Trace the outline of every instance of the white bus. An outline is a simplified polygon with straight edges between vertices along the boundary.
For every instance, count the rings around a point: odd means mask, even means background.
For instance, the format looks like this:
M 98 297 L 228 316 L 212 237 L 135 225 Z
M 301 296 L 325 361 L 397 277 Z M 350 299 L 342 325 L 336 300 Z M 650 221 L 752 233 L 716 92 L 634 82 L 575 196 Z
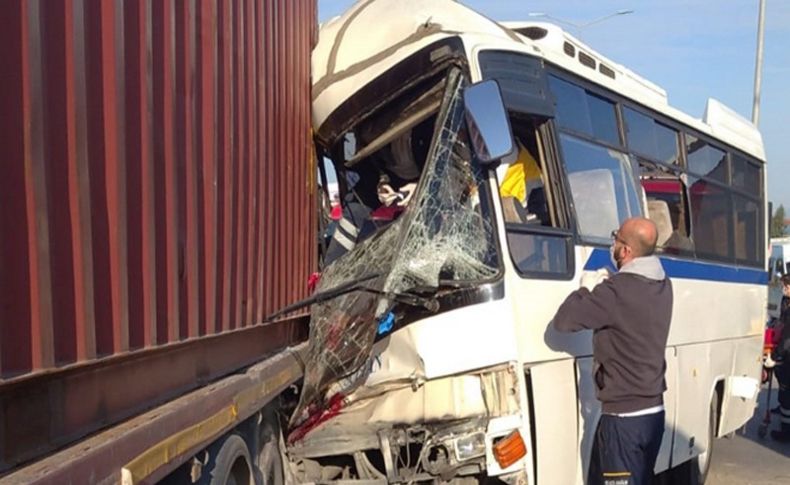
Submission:
M 496 23 L 453 1 L 378 0 L 357 2 L 347 13 L 323 25 L 313 60 L 314 127 L 320 154 L 335 165 L 346 210 L 336 232 L 347 253 L 326 264 L 314 304 L 304 386 L 287 438 L 288 476 L 298 482 L 376 483 L 499 478 L 514 484 L 583 484 L 600 407 L 593 388 L 591 332 L 562 336 L 549 325 L 562 300 L 579 286 L 583 274 L 609 265 L 610 233 L 626 218 L 644 214 L 659 226 L 660 257 L 674 288 L 673 318 L 666 353 L 666 427 L 655 472 L 671 471 L 673 484 L 705 480 L 714 439 L 739 429 L 753 414 L 759 383 L 767 295 L 765 158 L 760 134 L 751 123 L 711 98 L 701 121 L 670 107 L 664 90 L 599 54 L 556 26 L 540 23 Z M 497 165 L 472 156 L 463 112 L 463 86 L 490 79 L 498 81 L 518 151 Z M 417 188 L 406 207 L 383 213 L 374 198 L 382 177 L 407 162 L 419 169 Z

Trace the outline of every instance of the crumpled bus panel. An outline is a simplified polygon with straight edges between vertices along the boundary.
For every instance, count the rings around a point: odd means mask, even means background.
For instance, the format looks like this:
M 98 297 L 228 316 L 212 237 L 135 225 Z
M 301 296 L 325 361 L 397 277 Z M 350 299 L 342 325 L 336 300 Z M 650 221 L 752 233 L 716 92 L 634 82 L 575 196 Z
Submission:
M 293 425 L 322 409 L 332 396 L 346 396 L 362 383 L 369 372 L 371 351 L 383 317 L 393 311 L 396 329 L 405 307 L 396 305 L 396 295 L 417 288 L 437 288 L 442 280 L 488 280 L 499 272 L 492 241 L 493 228 L 491 220 L 483 217 L 477 187 L 484 179 L 484 174 L 470 164 L 471 156 L 466 139 L 462 93 L 465 82 L 459 70 L 453 68 L 450 72 L 437 125 L 416 196 L 399 219 L 337 260 L 326 268 L 318 287 L 319 292 L 374 275 L 365 285 L 370 291 L 356 291 L 314 306 L 311 320 L 308 358 L 300 403 L 292 418 Z
M 295 459 L 309 457 L 332 456 L 361 449 L 379 448 L 382 435 L 397 434 L 397 430 L 407 430 L 430 429 L 434 432 L 448 428 L 448 422 L 476 425 L 485 429 L 491 419 L 517 414 L 519 410 L 519 398 L 517 376 L 518 366 L 510 362 L 480 373 L 445 377 L 416 384 L 405 381 L 391 382 L 356 391 L 352 397 L 351 403 L 332 419 L 320 425 L 303 439 L 289 447 L 289 455 Z M 436 423 L 435 427 L 426 423 Z

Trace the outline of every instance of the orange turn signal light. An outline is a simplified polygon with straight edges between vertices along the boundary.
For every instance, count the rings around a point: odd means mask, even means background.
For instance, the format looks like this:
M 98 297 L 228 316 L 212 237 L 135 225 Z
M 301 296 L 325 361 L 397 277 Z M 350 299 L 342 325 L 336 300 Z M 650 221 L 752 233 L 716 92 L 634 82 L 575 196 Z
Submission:
M 500 467 L 504 469 L 509 467 L 526 455 L 527 452 L 524 440 L 517 429 L 494 444 L 493 449 L 493 454 Z

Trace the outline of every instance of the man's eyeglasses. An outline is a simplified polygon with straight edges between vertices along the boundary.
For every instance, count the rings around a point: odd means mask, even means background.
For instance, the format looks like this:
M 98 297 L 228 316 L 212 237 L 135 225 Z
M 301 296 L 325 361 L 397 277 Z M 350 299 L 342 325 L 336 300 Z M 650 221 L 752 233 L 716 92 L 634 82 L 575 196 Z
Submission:
M 614 241 L 618 241 L 624 245 L 628 245 L 628 242 L 623 239 L 619 236 L 619 232 L 618 230 L 614 230 L 611 232 L 611 236 Z

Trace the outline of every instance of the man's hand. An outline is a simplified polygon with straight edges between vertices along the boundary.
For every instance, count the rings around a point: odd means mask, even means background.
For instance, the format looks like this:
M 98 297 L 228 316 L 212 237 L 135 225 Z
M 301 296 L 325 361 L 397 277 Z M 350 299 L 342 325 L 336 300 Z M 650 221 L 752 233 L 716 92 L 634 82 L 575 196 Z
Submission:
M 396 203 L 400 207 L 405 207 L 410 201 L 416 189 L 417 185 L 416 183 L 408 183 L 400 188 L 398 193 L 401 199 Z
M 400 196 L 397 191 L 396 193 L 393 189 L 389 184 L 384 183 L 378 185 L 377 191 L 378 197 L 380 201 L 383 205 L 388 207 L 400 198 Z
M 584 272 L 581 277 L 580 286 L 585 288 L 591 291 L 599 284 L 605 280 L 610 276 L 609 270 L 605 267 L 593 272 Z

